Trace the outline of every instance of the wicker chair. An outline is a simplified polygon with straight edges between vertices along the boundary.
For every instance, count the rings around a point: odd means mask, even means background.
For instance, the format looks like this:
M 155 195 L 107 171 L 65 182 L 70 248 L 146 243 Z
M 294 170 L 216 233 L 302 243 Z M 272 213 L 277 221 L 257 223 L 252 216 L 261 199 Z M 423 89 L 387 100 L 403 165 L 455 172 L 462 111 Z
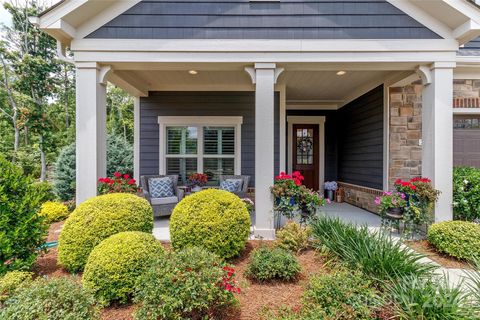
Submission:
M 239 191 L 232 192 L 235 194 L 239 197 L 242 198 L 246 198 L 247 196 L 248 189 L 250 180 L 250 176 L 244 175 L 220 175 L 219 178 L 220 184 L 224 181 L 228 179 L 235 179 L 242 180 L 242 184 Z
M 184 195 L 184 190 L 177 187 L 178 181 L 178 175 L 148 175 L 144 176 L 141 176 L 141 186 L 143 190 L 144 197 L 149 201 L 153 209 L 154 213 L 154 217 L 169 216 L 172 212 L 175 206 L 183 199 Z M 175 196 L 166 198 L 152 198 L 150 193 L 148 181 L 153 178 L 161 178 L 164 177 L 169 177 L 173 181 L 174 191 Z

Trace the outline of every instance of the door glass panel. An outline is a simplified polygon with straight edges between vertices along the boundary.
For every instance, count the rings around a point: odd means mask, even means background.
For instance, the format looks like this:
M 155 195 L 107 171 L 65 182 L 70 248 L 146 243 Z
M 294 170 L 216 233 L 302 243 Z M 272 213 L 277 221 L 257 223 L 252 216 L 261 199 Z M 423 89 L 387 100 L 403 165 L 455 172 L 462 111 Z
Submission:
M 314 144 L 313 129 L 297 129 L 296 150 L 297 148 L 297 164 L 310 165 L 314 163 Z

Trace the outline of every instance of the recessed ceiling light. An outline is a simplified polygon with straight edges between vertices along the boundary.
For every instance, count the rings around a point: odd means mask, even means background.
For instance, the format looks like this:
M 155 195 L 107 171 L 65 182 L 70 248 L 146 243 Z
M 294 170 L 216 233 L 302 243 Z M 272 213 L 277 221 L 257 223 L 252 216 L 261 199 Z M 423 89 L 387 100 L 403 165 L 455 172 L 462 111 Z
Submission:
M 344 71 L 338 71 L 337 74 L 338 76 L 342 76 L 346 74 L 348 72 Z
M 191 70 L 190 69 L 189 74 L 193 75 L 197 75 L 198 73 L 199 72 L 195 70 Z

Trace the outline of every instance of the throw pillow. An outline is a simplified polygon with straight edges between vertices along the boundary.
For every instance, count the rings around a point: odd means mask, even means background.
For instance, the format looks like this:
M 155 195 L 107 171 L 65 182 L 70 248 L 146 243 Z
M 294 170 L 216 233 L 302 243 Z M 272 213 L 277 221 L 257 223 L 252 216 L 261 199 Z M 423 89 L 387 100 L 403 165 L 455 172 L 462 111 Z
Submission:
M 242 180 L 240 179 L 227 179 L 221 182 L 220 189 L 223 190 L 231 192 L 235 192 L 240 190 L 242 184 Z
M 163 177 L 161 178 L 152 178 L 148 180 L 151 198 L 162 198 L 171 197 L 175 196 L 174 191 L 173 185 L 173 181 L 168 177 Z

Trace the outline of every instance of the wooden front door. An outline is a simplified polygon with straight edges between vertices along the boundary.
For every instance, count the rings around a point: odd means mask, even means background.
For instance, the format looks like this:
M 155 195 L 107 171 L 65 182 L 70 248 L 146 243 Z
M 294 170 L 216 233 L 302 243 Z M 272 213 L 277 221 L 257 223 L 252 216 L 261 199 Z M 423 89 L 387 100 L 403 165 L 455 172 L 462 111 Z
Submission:
M 294 171 L 300 171 L 305 178 L 304 185 L 315 190 L 319 190 L 319 126 L 315 124 L 295 124 L 293 127 L 292 151 L 293 159 L 292 167 Z

